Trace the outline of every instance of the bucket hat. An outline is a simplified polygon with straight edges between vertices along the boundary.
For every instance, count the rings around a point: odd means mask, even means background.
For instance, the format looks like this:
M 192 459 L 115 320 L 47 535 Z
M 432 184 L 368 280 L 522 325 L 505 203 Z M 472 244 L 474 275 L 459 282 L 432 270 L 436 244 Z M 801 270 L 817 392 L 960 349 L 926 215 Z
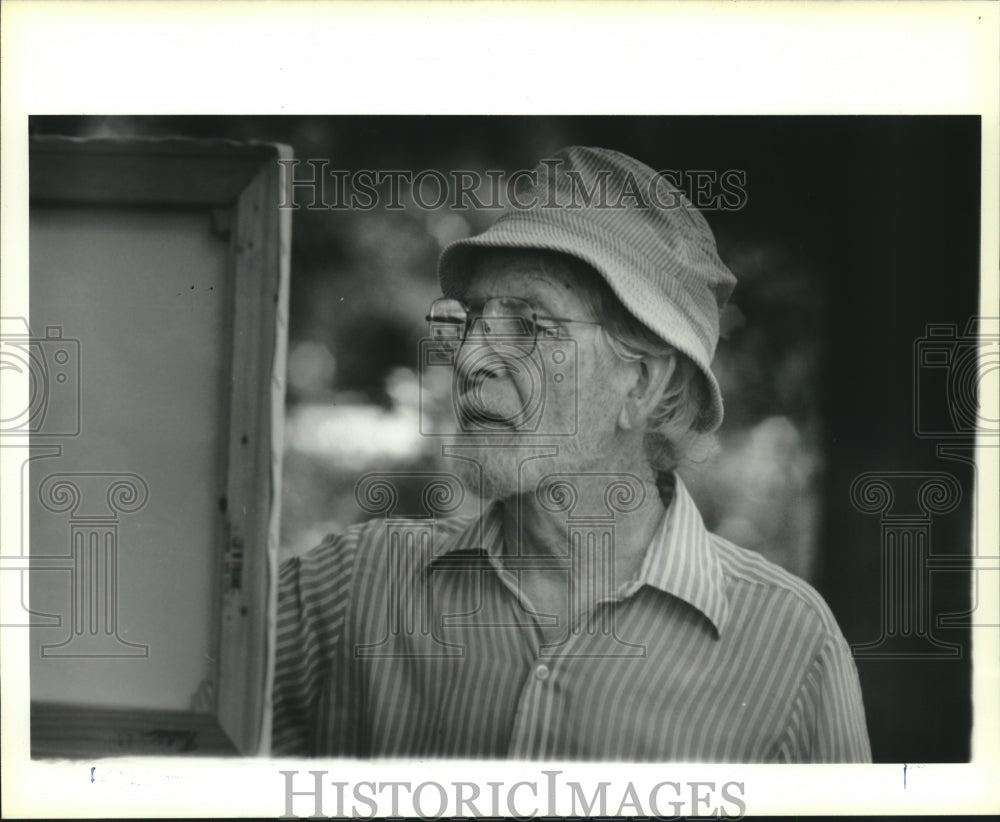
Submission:
M 454 241 L 442 251 L 437 269 L 444 296 L 459 297 L 472 270 L 469 255 L 484 248 L 545 249 L 568 254 L 588 264 L 604 278 L 624 307 L 661 339 L 693 360 L 704 376 L 709 392 L 709 408 L 703 409 L 697 428 L 707 432 L 717 429 L 723 419 L 723 403 L 719 386 L 710 366 L 718 343 L 720 315 L 736 284 L 736 278 L 718 256 L 714 235 L 704 217 L 667 176 L 618 151 L 573 145 L 542 161 L 530 174 L 518 176 L 526 182 L 497 221 L 479 235 Z

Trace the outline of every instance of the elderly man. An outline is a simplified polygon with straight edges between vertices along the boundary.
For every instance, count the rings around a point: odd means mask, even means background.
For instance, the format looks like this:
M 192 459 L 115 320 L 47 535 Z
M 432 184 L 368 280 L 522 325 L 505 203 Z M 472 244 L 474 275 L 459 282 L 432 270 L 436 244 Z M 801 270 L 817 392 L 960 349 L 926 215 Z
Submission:
M 618 152 L 573 146 L 545 162 L 508 210 L 488 231 L 445 248 L 438 267 L 444 296 L 430 307 L 431 350 L 455 365 L 455 403 L 462 432 L 446 451 L 483 503 L 480 516 L 404 523 L 383 519 L 356 526 L 281 570 L 274 703 L 274 753 L 309 755 L 498 757 L 761 762 L 845 762 L 871 759 L 858 681 L 849 649 L 825 603 L 809 585 L 754 554 L 709 533 L 674 468 L 704 451 L 722 418 L 722 399 L 710 366 L 718 336 L 720 312 L 735 285 L 705 220 L 664 176 Z

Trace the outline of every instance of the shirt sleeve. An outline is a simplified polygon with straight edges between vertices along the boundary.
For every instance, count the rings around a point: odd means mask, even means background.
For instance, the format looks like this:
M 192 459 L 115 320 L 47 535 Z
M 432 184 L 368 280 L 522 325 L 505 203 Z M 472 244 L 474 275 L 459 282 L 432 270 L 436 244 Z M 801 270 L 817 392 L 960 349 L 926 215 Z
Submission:
M 279 756 L 316 756 L 322 739 L 330 733 L 330 700 L 339 701 L 339 696 L 330 692 L 342 678 L 337 675 L 337 657 L 342 644 L 351 585 L 352 541 L 344 537 L 330 537 L 306 555 L 288 560 L 280 565 L 278 583 L 276 658 L 272 703 L 272 754 Z
M 827 639 L 804 677 L 794 705 L 778 757 L 781 761 L 803 763 L 871 763 L 871 752 L 857 671 L 846 640 L 840 635 Z

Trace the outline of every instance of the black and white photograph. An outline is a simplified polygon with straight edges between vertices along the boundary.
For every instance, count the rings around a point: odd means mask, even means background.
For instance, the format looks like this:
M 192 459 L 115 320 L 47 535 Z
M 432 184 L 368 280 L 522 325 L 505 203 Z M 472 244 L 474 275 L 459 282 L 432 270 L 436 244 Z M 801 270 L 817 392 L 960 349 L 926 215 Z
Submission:
M 711 815 L 736 819 L 774 805 L 754 805 L 756 765 L 778 784 L 840 771 L 899 807 L 994 758 L 999 549 L 990 498 L 1000 453 L 1000 307 L 996 303 L 996 231 L 985 232 L 984 206 L 995 186 L 997 121 L 973 110 L 708 113 L 651 105 L 649 113 L 489 112 L 489 104 L 465 112 L 229 111 L 31 110 L 23 118 L 23 229 L 17 258 L 25 299 L 3 300 L 3 379 L 20 381 L 2 404 L 3 481 L 20 502 L 4 507 L 2 628 L 23 653 L 22 765 L 102 786 L 104 815 L 129 815 L 200 770 L 268 799 L 264 812 L 296 816 Z M 851 807 L 849 781 L 791 807 Z

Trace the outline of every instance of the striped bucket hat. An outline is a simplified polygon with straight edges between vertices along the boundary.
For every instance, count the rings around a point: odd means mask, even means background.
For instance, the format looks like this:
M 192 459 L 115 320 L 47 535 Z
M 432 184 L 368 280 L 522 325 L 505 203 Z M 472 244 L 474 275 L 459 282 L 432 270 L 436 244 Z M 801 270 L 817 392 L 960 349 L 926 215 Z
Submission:
M 718 255 L 714 236 L 704 217 L 665 175 L 623 154 L 602 148 L 569 147 L 544 160 L 527 178 L 531 184 L 517 193 L 501 217 L 481 234 L 451 243 L 440 255 L 438 270 L 443 295 L 460 296 L 471 270 L 469 254 L 483 248 L 544 249 L 565 253 L 584 261 L 601 274 L 627 310 L 664 341 L 689 357 L 703 373 L 710 393 L 710 407 L 703 410 L 700 428 L 705 432 L 717 429 L 724 415 L 720 389 L 710 367 L 718 340 L 720 315 L 737 281 Z

